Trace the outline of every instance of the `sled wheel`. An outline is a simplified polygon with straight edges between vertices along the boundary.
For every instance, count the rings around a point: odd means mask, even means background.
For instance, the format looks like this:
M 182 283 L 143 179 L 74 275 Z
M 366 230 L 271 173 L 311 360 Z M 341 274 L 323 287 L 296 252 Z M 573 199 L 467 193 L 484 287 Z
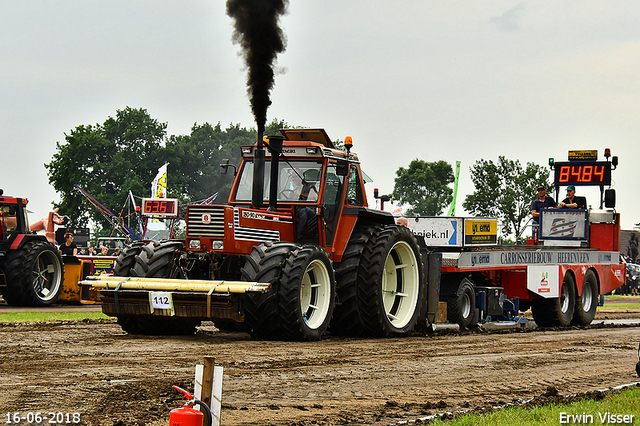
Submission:
M 9 251 L 6 257 L 6 273 L 7 287 L 4 291 L 3 297 L 8 304 L 18 306 L 48 306 L 54 304 L 58 299 L 62 291 L 64 278 L 64 272 L 62 258 L 57 248 L 50 242 L 39 240 L 27 241 L 19 250 Z
M 354 230 L 345 250 L 340 263 L 335 263 L 336 292 L 337 294 L 336 304 L 330 326 L 330 330 L 333 335 L 342 336 L 359 336 L 364 334 L 364 330 L 358 309 L 357 294 L 358 269 L 363 256 L 363 249 L 371 237 L 376 227 L 369 225 L 367 226 L 359 226 Z
M 556 298 L 542 299 L 536 301 L 532 305 L 532 314 L 537 325 L 543 327 L 552 327 L 556 326 L 565 327 L 570 325 L 574 312 L 576 303 L 575 296 L 576 292 L 575 287 L 575 282 L 573 276 L 568 272 L 564 277 L 562 285 L 560 297 Z
M 588 270 L 584 278 L 581 296 L 576 298 L 575 309 L 571 323 L 578 325 L 589 325 L 594 319 L 598 303 L 598 288 L 597 279 L 594 272 L 592 270 Z
M 290 252 L 284 264 L 278 290 L 278 300 L 280 320 L 283 332 L 282 338 L 286 340 L 307 341 L 319 340 L 328 327 L 334 307 L 335 299 L 335 279 L 331 260 L 323 249 L 313 245 L 306 245 L 295 249 Z
M 283 338 L 277 298 L 278 293 L 279 281 L 284 263 L 290 252 L 296 248 L 296 244 L 284 242 L 266 242 L 253 247 L 252 252 L 247 258 L 241 271 L 242 277 L 245 281 L 271 283 L 271 287 L 268 292 L 247 294 L 244 299 L 245 324 L 254 338 L 269 340 L 277 340 Z
M 458 324 L 462 328 L 466 328 L 471 324 L 475 311 L 475 294 L 473 285 L 469 280 L 465 278 L 461 282 L 457 292 L 455 296 L 443 297 L 447 303 L 447 318 L 449 322 Z
M 405 227 L 394 225 L 376 228 L 371 238 L 366 244 L 358 274 L 358 302 L 360 315 L 367 334 L 378 337 L 397 336 L 405 335 L 412 331 L 417 321 L 422 289 L 422 266 L 420 262 L 420 251 L 412 232 Z

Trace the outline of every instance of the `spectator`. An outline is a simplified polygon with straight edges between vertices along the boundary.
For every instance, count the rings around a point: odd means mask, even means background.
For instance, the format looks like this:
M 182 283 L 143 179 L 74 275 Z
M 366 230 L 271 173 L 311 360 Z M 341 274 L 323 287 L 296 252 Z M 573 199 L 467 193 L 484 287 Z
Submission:
M 65 243 L 60 246 L 60 251 L 63 256 L 77 256 L 78 251 L 77 247 L 73 242 L 73 234 L 69 232 L 68 232 L 64 235 L 65 241 L 66 239 Z
M 575 186 L 570 184 L 567 188 L 567 197 L 558 205 L 560 208 L 581 209 L 586 209 L 586 197 L 575 196 Z
M 538 234 L 540 211 L 544 208 L 551 208 L 556 207 L 556 201 L 551 197 L 546 195 L 546 188 L 542 185 L 538 185 L 537 190 L 538 198 L 532 202 L 531 208 L 533 219 L 533 226 L 532 228 L 534 241 L 537 242 L 539 238 L 539 232 Z
M 101 251 L 99 255 L 104 256 L 108 256 L 108 248 L 105 246 L 101 246 L 100 249 Z
M 398 225 L 406 227 L 408 227 L 408 222 L 407 218 L 403 217 L 399 217 L 396 222 L 397 224 Z

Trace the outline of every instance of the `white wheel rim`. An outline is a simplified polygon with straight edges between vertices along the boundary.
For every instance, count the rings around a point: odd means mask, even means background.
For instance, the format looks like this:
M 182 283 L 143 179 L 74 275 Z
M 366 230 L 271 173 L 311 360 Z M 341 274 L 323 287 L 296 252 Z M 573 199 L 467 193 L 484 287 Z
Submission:
M 44 251 L 37 256 L 32 272 L 33 276 L 33 286 L 36 294 L 42 301 L 48 301 L 54 298 L 61 283 L 61 266 L 56 255 L 50 252 Z
M 461 307 L 462 314 L 463 318 L 468 318 L 470 314 L 471 310 L 471 301 L 469 297 L 468 293 L 464 292 L 462 296 Z
M 569 309 L 569 307 L 570 301 L 566 290 L 566 286 L 570 284 L 565 282 L 562 287 L 560 301 L 561 306 L 561 310 L 563 313 L 567 313 Z
M 382 293 L 384 307 L 387 317 L 393 326 L 397 328 L 402 328 L 410 322 L 413 316 L 417 302 L 420 282 L 419 275 L 420 269 L 417 262 L 416 257 L 410 245 L 403 241 L 396 243 L 389 253 L 386 259 L 382 281 Z
M 593 300 L 592 288 L 590 284 L 586 279 L 583 284 L 582 303 L 583 310 L 584 312 L 588 312 L 590 311 Z
M 305 271 L 302 281 L 300 292 L 301 310 L 306 324 L 310 329 L 315 329 L 321 326 L 324 322 L 327 316 L 330 307 L 331 295 L 331 281 L 330 276 L 325 264 L 320 260 L 316 259 L 311 262 Z

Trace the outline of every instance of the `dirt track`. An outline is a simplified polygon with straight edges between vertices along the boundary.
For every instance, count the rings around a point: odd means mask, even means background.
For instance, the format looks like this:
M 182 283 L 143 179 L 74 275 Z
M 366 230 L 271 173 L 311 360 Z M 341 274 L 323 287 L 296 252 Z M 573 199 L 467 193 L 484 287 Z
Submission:
M 0 324 L 1 353 L 0 360 L 0 420 L 4 423 L 8 412 L 80 412 L 83 425 L 167 425 L 169 411 L 180 406 L 179 395 L 171 385 L 193 388 L 194 365 L 202 362 L 205 355 L 215 356 L 217 365 L 225 367 L 222 425 L 386 424 L 459 408 L 483 407 L 541 395 L 552 385 L 562 394 L 590 391 L 640 380 L 635 374 L 640 327 L 601 328 L 481 334 L 471 333 L 413 337 L 401 339 L 346 339 L 330 338 L 312 343 L 258 342 L 243 333 L 221 333 L 211 323 L 201 328 L 196 336 L 178 338 L 131 336 L 124 334 L 113 321 L 105 321 L 33 324 Z M 597 317 L 639 317 L 640 313 L 606 312 Z

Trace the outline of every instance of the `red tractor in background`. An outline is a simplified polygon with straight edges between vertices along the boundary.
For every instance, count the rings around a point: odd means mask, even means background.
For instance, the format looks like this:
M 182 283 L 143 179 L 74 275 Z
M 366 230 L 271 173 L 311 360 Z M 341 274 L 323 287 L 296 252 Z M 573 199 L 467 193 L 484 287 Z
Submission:
M 0 293 L 8 304 L 18 306 L 47 306 L 56 302 L 63 288 L 64 274 L 63 262 L 58 248 L 44 236 L 35 234 L 29 227 L 26 208 L 28 199 L 2 196 L 4 191 L 0 190 Z

